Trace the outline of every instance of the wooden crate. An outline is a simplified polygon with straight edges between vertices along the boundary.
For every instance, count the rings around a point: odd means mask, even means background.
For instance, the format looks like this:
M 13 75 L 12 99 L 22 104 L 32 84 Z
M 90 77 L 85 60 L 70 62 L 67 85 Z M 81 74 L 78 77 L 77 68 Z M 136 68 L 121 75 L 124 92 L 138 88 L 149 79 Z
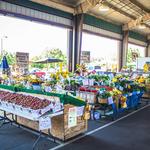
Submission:
M 75 107 L 75 106 L 68 104 L 66 106 L 65 104 L 64 110 L 64 114 L 62 115 L 56 116 L 51 118 L 51 120 L 52 126 L 50 131 L 53 136 L 59 139 L 64 141 L 73 137 L 79 134 L 84 133 L 87 129 L 87 120 L 84 120 L 83 117 L 77 117 L 77 125 L 73 127 L 69 128 L 68 127 L 68 114 L 69 108 L 74 107 Z M 30 128 L 38 131 L 39 129 L 39 123 L 35 121 L 34 121 L 21 117 L 18 116 L 17 118 L 17 122 L 20 124 Z M 48 134 L 48 130 L 44 130 L 41 132 Z
M 69 139 L 75 136 L 85 132 L 87 129 L 87 120 L 84 120 L 83 117 L 77 117 L 77 125 L 73 127 L 69 128 L 68 125 L 68 114 L 69 108 L 74 107 L 73 105 L 69 105 L 69 104 L 65 106 L 64 113 L 63 115 L 57 116 L 52 118 L 52 124 L 51 133 L 53 136 L 58 138 L 64 141 Z

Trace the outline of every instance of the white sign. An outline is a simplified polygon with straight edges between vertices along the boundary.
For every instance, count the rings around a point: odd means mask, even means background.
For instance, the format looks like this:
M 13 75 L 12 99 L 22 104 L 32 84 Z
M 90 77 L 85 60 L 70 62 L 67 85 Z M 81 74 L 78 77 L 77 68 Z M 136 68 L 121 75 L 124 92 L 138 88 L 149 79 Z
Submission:
M 51 121 L 50 117 L 41 117 L 39 120 L 39 130 L 41 130 L 50 129 L 51 127 Z
M 94 79 L 89 79 L 89 85 L 92 86 L 94 85 Z
M 61 103 L 55 103 L 53 110 L 54 113 L 60 111 L 61 109 Z
M 69 128 L 73 127 L 77 125 L 77 108 L 75 107 L 71 108 L 69 108 L 68 121 L 68 128 Z
M 123 87 L 121 85 L 119 88 L 120 91 L 123 91 Z
M 113 100 L 112 96 L 111 98 L 110 96 L 108 99 L 108 104 L 110 105 L 114 103 Z
M 84 63 L 90 63 L 90 51 L 82 51 L 81 54 L 81 62 Z
M 16 52 L 16 63 L 19 68 L 19 72 L 21 72 L 26 73 L 24 72 L 28 71 L 29 63 L 29 53 L 20 52 Z
M 82 107 L 77 107 L 77 117 L 82 116 L 84 112 L 84 106 L 80 106 Z
M 89 85 L 88 79 L 83 79 L 82 82 L 83 80 L 83 84 L 84 86 Z

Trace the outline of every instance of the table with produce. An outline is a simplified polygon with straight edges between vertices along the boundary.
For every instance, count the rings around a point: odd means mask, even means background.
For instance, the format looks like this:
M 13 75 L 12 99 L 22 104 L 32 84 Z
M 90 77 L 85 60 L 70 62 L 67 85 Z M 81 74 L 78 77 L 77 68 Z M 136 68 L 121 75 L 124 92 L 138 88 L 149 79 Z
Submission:
M 3 118 L 12 119 L 19 124 L 23 125 L 38 131 L 41 127 L 40 126 L 44 121 L 44 117 L 49 124 L 49 128 L 51 133 L 54 137 L 58 138 L 64 141 L 68 139 L 86 131 L 88 127 L 87 125 L 87 121 L 89 118 L 94 119 L 99 119 L 104 116 L 110 116 L 116 118 L 119 113 L 124 111 L 128 109 L 137 108 L 139 103 L 142 96 L 145 91 L 145 86 L 149 80 L 150 77 L 141 76 L 137 75 L 133 77 L 127 74 L 119 73 L 112 73 L 104 72 L 106 73 L 87 72 L 85 67 L 78 67 L 81 68 L 74 73 L 70 73 L 67 71 L 57 71 L 56 73 L 52 73 L 47 77 L 39 77 L 36 75 L 30 75 L 32 74 L 24 75 L 9 76 L 3 75 L 1 78 L 0 83 L 0 108 L 4 113 Z M 11 113 L 13 117 L 7 116 L 7 113 Z M 43 132 L 48 134 L 48 130 L 43 130 Z M 49 122 L 47 118 L 51 118 Z

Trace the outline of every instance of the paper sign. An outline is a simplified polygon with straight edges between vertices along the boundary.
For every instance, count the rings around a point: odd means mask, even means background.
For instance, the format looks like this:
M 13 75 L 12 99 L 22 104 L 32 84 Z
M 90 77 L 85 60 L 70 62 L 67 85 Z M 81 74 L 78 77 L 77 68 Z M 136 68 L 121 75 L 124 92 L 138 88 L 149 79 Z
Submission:
M 39 120 L 39 130 L 41 130 L 50 129 L 51 127 L 51 121 L 50 117 L 41 117 Z
M 61 109 L 61 104 L 59 103 L 55 103 L 53 110 L 54 113 L 60 111 Z
M 68 121 L 68 128 L 69 128 L 73 127 L 77 125 L 77 108 L 75 107 L 71 108 L 69 108 Z
M 82 116 L 84 111 L 84 106 L 80 106 L 82 107 L 77 107 L 77 117 L 80 116 Z
M 108 99 L 108 104 L 110 105 L 114 103 L 113 100 L 112 96 L 111 98 L 110 96 Z
M 119 88 L 120 91 L 123 91 L 123 87 L 121 85 Z
M 45 86 L 45 92 L 51 92 L 52 90 L 53 89 L 49 86 Z
M 94 85 L 94 80 L 93 79 L 89 79 L 89 85 L 92 86 Z
M 83 79 L 83 85 L 85 86 L 89 84 L 88 81 L 88 79 Z

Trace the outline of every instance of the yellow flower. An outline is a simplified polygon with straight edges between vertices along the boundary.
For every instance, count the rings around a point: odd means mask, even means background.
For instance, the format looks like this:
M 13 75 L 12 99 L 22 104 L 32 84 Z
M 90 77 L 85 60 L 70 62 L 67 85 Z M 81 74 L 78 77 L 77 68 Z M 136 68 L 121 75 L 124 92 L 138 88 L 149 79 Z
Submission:
M 3 74 L 2 77 L 2 79 L 6 80 L 7 78 L 8 80 L 8 76 L 5 74 Z
M 148 72 L 149 70 L 149 68 L 147 64 L 146 63 L 143 67 L 144 72 Z
M 117 78 L 113 78 L 112 81 L 113 83 L 114 81 L 114 83 L 118 81 Z
M 131 87 L 132 86 L 128 85 L 128 89 L 131 89 Z

